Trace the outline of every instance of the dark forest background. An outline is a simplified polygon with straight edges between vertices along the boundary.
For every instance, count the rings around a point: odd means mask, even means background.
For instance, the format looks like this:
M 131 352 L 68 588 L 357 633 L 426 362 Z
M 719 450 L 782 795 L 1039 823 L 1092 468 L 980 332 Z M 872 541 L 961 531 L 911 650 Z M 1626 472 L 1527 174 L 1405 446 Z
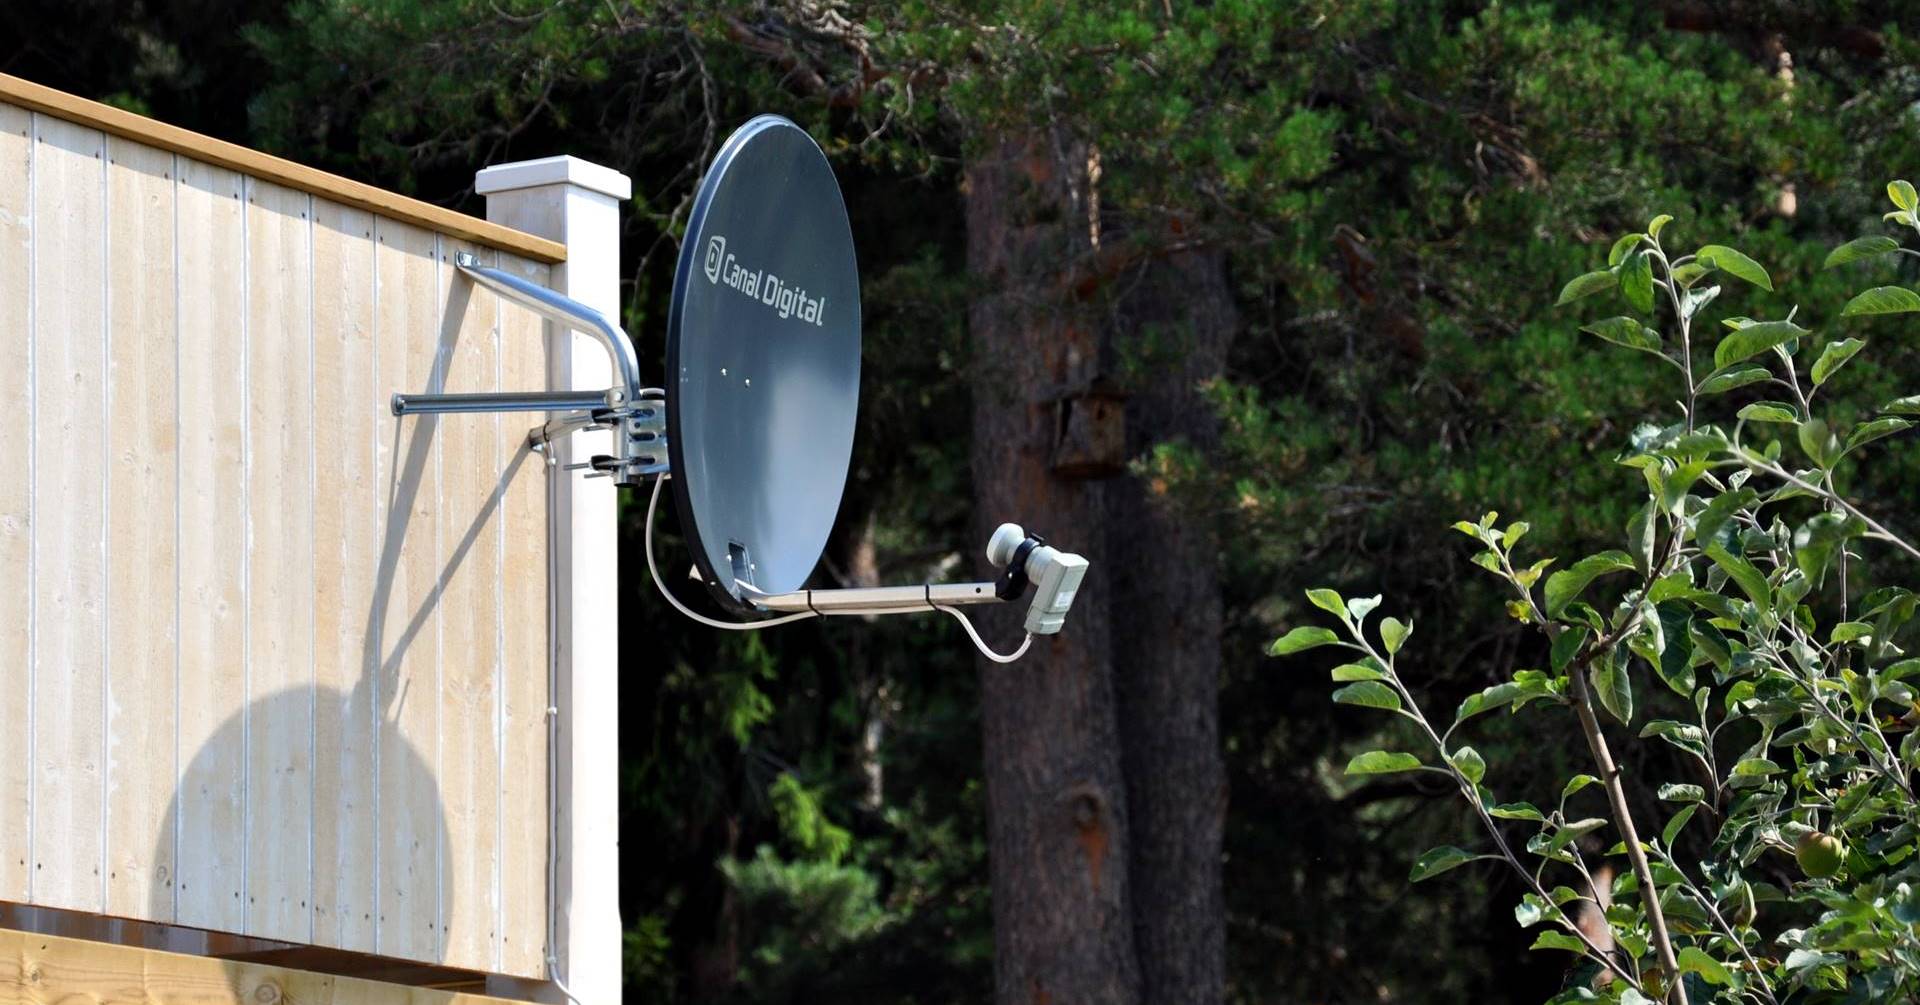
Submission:
M 661 1002 L 1540 1001 L 1562 985 L 1565 954 L 1527 951 L 1511 877 L 1475 866 L 1411 887 L 1407 868 L 1426 846 L 1473 837 L 1450 786 L 1413 775 L 1356 785 L 1339 766 L 1379 742 L 1381 717 L 1327 704 L 1321 661 L 1263 656 L 1279 625 L 1304 622 L 1303 586 L 1390 594 L 1416 625 L 1412 678 L 1440 708 L 1543 658 L 1448 526 L 1491 509 L 1526 518 L 1547 554 L 1587 551 L 1628 523 L 1638 486 L 1606 465 L 1636 417 L 1662 409 L 1654 364 L 1606 353 L 1549 306 L 1564 279 L 1594 267 L 1615 237 L 1667 212 L 1682 240 L 1732 242 L 1772 268 L 1780 304 L 1838 305 L 1861 281 L 1817 270 L 1829 247 L 1876 227 L 1885 179 L 1920 174 L 1920 10 L 1898 0 L 1477 2 L 1130 3 L 523 0 L 147 0 L 127 3 L 16 1 L 1 4 L 0 70 L 478 214 L 471 175 L 485 164 L 566 152 L 628 172 L 637 192 L 625 215 L 626 322 L 657 373 L 666 301 L 688 198 L 717 144 L 755 112 L 781 112 L 808 127 L 835 161 L 855 225 L 867 321 L 861 421 L 848 493 L 818 583 L 906 583 L 979 574 L 986 529 L 1012 518 L 1093 559 L 1096 571 L 1065 635 L 1013 668 L 984 668 L 948 618 L 843 619 L 736 637 L 680 621 L 633 575 L 623 597 L 623 900 L 630 999 Z M 1555 718 L 1497 720 L 1479 749 L 1552 787 L 1583 755 Z M 1856 378 L 1860 402 L 1878 402 L 1920 364 L 1910 324 Z M 1865 497 L 1916 501 L 1920 455 L 1907 441 L 1858 478 Z M 637 571 L 642 498 L 623 504 L 624 568 Z M 1011 642 L 1018 612 L 1004 611 L 989 638 Z

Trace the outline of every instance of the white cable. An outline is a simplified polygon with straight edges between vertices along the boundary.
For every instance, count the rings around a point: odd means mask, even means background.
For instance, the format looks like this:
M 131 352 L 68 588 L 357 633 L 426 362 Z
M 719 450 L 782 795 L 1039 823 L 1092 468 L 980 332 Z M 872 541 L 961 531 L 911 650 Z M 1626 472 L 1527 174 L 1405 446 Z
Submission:
M 944 605 L 933 605 L 935 609 L 948 613 L 959 621 L 980 653 L 996 663 L 1007 664 L 1018 660 L 1029 649 L 1034 635 L 1028 631 L 1019 647 L 1011 653 L 1003 655 L 988 648 L 967 617 L 956 608 Z
M 819 616 L 817 612 L 807 611 L 769 620 L 753 622 L 735 622 L 721 621 L 701 615 L 685 606 L 665 585 L 658 571 L 653 548 L 653 532 L 655 512 L 664 481 L 671 476 L 662 473 L 655 480 L 646 515 L 645 530 L 645 552 L 650 573 L 658 591 L 678 611 L 690 619 L 707 626 L 724 630 L 743 631 L 758 630 Z
M 756 630 L 821 616 L 818 611 L 801 612 L 770 620 L 754 622 L 726 622 L 706 617 L 686 607 L 667 587 L 659 574 L 653 548 L 653 530 L 658 501 L 665 481 L 671 475 L 662 474 L 656 477 L 647 510 L 644 534 L 645 553 L 650 574 L 659 593 L 680 613 L 698 623 L 723 630 L 746 631 Z M 966 616 L 956 608 L 944 605 L 930 605 L 935 609 L 951 615 L 958 620 L 979 652 L 996 663 L 1007 664 L 1018 660 L 1030 647 L 1034 635 L 1029 632 L 1015 651 L 1002 655 L 989 648 Z

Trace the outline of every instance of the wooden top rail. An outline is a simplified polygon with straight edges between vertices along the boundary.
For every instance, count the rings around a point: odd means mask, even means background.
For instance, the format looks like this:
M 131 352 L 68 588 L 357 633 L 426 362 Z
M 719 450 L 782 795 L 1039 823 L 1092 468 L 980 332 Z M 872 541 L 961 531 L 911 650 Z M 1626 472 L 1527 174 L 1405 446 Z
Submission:
M 8 74 L 0 74 L 0 101 L 27 108 L 220 167 L 236 171 L 388 217 L 548 263 L 562 262 L 567 258 L 565 245 L 405 196 L 50 88 Z

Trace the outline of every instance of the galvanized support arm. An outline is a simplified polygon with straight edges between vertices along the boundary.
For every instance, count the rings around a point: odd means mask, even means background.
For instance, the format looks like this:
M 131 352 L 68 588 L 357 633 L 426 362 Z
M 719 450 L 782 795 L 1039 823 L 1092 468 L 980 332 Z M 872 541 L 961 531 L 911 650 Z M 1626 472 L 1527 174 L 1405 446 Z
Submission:
M 563 413 L 530 431 L 529 438 L 539 447 L 573 431 L 592 428 L 613 428 L 613 455 L 595 456 L 582 465 L 611 476 L 622 484 L 635 484 L 641 476 L 667 470 L 663 392 L 642 387 L 636 353 L 626 332 L 604 313 L 543 286 L 494 267 L 483 265 L 476 256 L 462 251 L 454 261 L 460 273 L 504 299 L 519 304 L 566 329 L 581 331 L 596 339 L 608 353 L 617 381 L 607 390 L 513 391 L 466 393 L 393 394 L 390 406 L 396 416 L 429 414 L 531 412 Z
M 806 590 L 775 594 L 764 593 L 743 582 L 736 581 L 742 592 L 742 599 L 768 611 L 785 612 L 811 611 L 824 615 L 851 615 L 880 614 L 931 610 L 946 606 L 1004 602 L 996 595 L 994 582 L 982 582 L 891 587 Z
M 595 338 L 608 353 L 616 376 L 615 386 L 604 392 L 509 392 L 466 394 L 396 394 L 392 403 L 396 415 L 456 412 L 565 411 L 583 408 L 620 407 L 641 397 L 640 369 L 632 342 L 622 328 L 602 312 L 509 272 L 483 264 L 472 253 L 460 252 L 454 262 L 464 275 L 501 297 L 521 305 L 567 329 L 579 330 Z M 541 395 L 553 395 L 552 400 L 543 400 Z M 579 396 L 591 395 L 591 401 Z
M 529 391 L 525 392 L 499 392 L 449 393 L 412 395 L 395 392 L 392 397 L 392 411 L 397 416 L 424 414 L 530 412 L 549 412 L 600 409 L 609 407 L 607 392 L 583 391 Z

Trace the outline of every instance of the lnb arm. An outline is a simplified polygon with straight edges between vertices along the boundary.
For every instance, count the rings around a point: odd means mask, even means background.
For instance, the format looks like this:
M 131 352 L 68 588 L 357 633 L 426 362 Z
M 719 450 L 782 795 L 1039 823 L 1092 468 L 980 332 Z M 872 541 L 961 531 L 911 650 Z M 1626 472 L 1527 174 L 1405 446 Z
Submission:
M 812 612 L 822 615 L 868 615 L 928 611 L 957 605 L 1005 602 L 1018 598 L 1030 583 L 1037 588 L 1025 620 L 1025 630 L 1034 635 L 1056 634 L 1061 630 L 1088 567 L 1086 558 L 1057 550 L 1010 522 L 996 529 L 986 550 L 990 562 L 1003 570 L 998 581 L 894 587 L 803 590 L 777 594 L 762 593 L 744 582 L 737 583 L 744 599 L 765 610 L 779 612 Z

